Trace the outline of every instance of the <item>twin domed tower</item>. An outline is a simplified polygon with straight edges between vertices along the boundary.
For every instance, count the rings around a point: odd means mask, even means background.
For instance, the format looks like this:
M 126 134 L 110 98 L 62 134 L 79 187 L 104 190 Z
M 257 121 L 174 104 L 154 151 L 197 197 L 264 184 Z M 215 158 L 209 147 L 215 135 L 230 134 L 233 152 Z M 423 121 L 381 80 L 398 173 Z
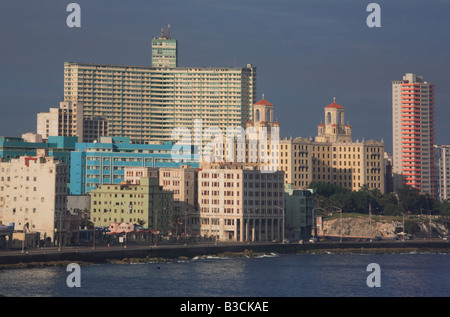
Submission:
M 318 134 L 314 141 L 318 142 L 352 142 L 351 127 L 348 123 L 345 126 L 344 119 L 345 109 L 341 105 L 337 104 L 334 97 L 332 103 L 324 108 L 325 124 L 322 123 L 318 125 Z M 277 121 L 274 122 L 273 113 L 273 104 L 264 99 L 264 94 L 261 100 L 257 102 L 253 105 L 253 121 L 247 121 L 247 127 L 254 126 L 255 128 L 264 127 L 280 127 L 280 123 Z

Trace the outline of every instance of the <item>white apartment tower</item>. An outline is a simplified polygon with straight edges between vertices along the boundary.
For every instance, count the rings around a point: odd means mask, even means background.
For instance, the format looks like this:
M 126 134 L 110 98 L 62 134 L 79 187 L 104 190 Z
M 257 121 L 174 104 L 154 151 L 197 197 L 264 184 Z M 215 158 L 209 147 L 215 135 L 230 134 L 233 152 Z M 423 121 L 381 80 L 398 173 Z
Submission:
M 402 80 L 397 80 L 392 82 L 392 104 L 393 126 L 393 171 L 394 191 L 405 185 L 416 188 L 423 194 L 429 194 L 436 198 L 437 194 L 437 176 L 435 172 L 434 139 L 434 84 L 424 81 L 422 77 L 412 73 L 407 73 Z
M 444 201 L 448 201 L 450 198 L 450 145 L 435 145 L 436 154 L 437 172 L 438 177 L 439 181 L 439 196 L 440 200 Z

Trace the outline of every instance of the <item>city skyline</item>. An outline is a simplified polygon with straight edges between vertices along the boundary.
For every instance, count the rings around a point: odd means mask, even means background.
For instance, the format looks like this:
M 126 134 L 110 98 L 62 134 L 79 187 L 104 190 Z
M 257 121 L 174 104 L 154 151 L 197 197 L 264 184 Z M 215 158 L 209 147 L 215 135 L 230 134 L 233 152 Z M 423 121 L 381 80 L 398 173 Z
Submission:
M 257 68 L 257 101 L 263 95 L 277 107 L 276 118 L 281 124 L 281 137 L 314 137 L 322 117 L 322 108 L 335 101 L 346 108 L 347 120 L 352 124 L 354 140 L 383 139 L 387 153 L 392 151 L 392 102 L 391 85 L 393 80 L 400 80 L 405 73 L 416 73 L 436 85 L 436 144 L 446 144 L 450 142 L 444 120 L 450 113 L 443 102 L 450 96 L 446 89 L 450 84 L 447 74 L 448 66 L 443 63 L 450 47 L 445 40 L 450 31 L 445 14 L 450 6 L 443 1 L 420 2 L 416 1 L 399 1 L 394 4 L 386 1 L 377 1 L 381 8 L 381 28 L 369 28 L 366 24 L 368 2 L 345 1 L 338 4 L 326 0 L 318 4 L 312 1 L 283 1 L 274 3 L 267 1 L 218 1 L 154 2 L 134 1 L 125 5 L 117 1 L 110 1 L 107 6 L 99 2 L 77 1 L 81 8 L 81 28 L 69 28 L 66 24 L 66 3 L 17 1 L 0 5 L 0 38 L 3 48 L 0 53 L 3 75 L 0 79 L 2 99 L 0 103 L 3 114 L 0 119 L 2 130 L 1 135 L 19 136 L 23 133 L 36 131 L 36 113 L 58 106 L 63 97 L 64 61 L 143 66 L 151 66 L 151 39 L 159 35 L 161 27 L 171 24 L 171 36 L 178 41 L 179 66 L 244 67 L 248 62 Z

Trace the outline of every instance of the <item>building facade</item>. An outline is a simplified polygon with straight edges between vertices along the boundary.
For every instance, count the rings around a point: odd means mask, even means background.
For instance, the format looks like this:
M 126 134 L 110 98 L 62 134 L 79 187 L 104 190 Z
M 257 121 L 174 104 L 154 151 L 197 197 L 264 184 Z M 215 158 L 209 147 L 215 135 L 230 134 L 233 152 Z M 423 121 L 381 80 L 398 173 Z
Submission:
M 312 190 L 296 189 L 291 184 L 285 185 L 285 208 L 286 212 L 285 227 L 285 238 L 291 241 L 297 241 L 301 240 L 306 241 L 312 236 L 312 230 L 315 229 L 314 216 L 314 210 L 317 206 L 317 201 L 316 196 Z
M 351 135 L 351 126 L 344 123 L 344 107 L 334 102 L 324 108 L 325 118 L 325 124 L 321 123 L 318 127 L 318 135 L 315 140 L 303 138 L 287 138 L 280 140 L 279 163 L 281 170 L 285 172 L 285 184 L 291 184 L 296 188 L 308 189 L 313 182 L 324 182 L 341 186 L 350 190 L 359 190 L 362 186 L 367 185 L 369 189 L 377 189 L 384 194 L 384 167 L 383 163 L 384 143 L 375 140 L 363 141 L 353 141 Z
M 434 113 L 434 84 L 424 81 L 423 77 L 412 73 L 407 73 L 402 80 L 398 80 L 392 81 L 392 109 L 393 131 L 393 157 L 394 191 L 405 185 L 418 189 L 423 194 L 429 194 L 437 198 L 437 178 L 435 164 L 434 146 L 435 142 Z
M 152 39 L 152 67 L 172 67 L 170 68 L 178 67 L 178 44 L 176 40 L 170 38 L 170 25 L 167 27 L 163 27 L 161 30 L 161 35 Z
M 200 232 L 203 237 L 213 237 L 221 241 L 234 241 L 245 242 L 281 240 L 283 235 L 284 203 L 284 172 L 264 173 L 251 166 L 247 166 L 240 164 L 227 163 L 223 164 L 214 163 L 212 164 L 204 164 L 198 172 L 198 198 L 200 210 Z
M 88 117 L 84 117 L 83 112 L 83 104 L 80 102 L 74 102 L 60 102 L 59 108 L 50 108 L 48 112 L 42 112 L 37 114 L 37 133 L 41 135 L 43 139 L 47 139 L 51 136 L 77 136 L 79 142 L 92 142 L 98 140 L 100 136 L 108 136 L 108 122 L 102 117 L 98 116 Z
M 52 157 L 46 157 L 39 151 L 37 156 L 23 156 L 17 159 L 13 159 L 9 162 L 0 162 L 0 210 L 4 223 L 15 223 L 16 230 L 21 230 L 25 227 L 28 232 L 39 232 L 41 238 L 47 242 L 53 243 L 61 238 L 62 242 L 66 240 L 66 203 L 68 174 L 68 166 L 64 163 L 59 162 Z
M 111 223 L 120 223 L 137 224 L 147 229 L 167 232 L 170 229 L 173 211 L 173 192 L 165 191 L 159 186 L 158 178 L 142 177 L 138 185 L 130 184 L 126 182 L 119 184 L 104 184 L 95 189 L 90 192 L 91 200 L 91 213 L 90 218 L 96 227 L 109 227 Z
M 194 155 L 190 154 L 180 156 L 187 162 L 178 162 L 172 159 L 172 151 L 173 143 L 169 142 L 155 142 L 152 144 L 132 144 L 129 137 L 102 137 L 99 143 L 77 143 L 75 151 L 71 152 L 70 193 L 73 195 L 83 195 L 100 185 L 105 184 L 119 184 L 125 180 L 125 169 L 132 167 L 147 167 L 151 168 L 168 167 L 177 167 L 183 164 L 188 164 L 194 167 L 198 167 L 199 161 Z M 190 153 L 194 153 L 193 149 Z
M 10 161 L 11 159 L 18 158 L 22 156 L 36 156 L 38 150 L 43 149 L 47 150 L 48 156 L 53 157 L 57 160 L 70 165 L 70 155 L 71 151 L 75 150 L 75 145 L 77 141 L 77 137 L 65 137 L 49 136 L 48 140 L 44 142 L 44 141 L 40 135 L 32 133 L 26 133 L 21 138 L 17 137 L 0 137 L 0 158 L 5 161 Z
M 179 220 L 180 227 L 178 232 L 185 232 L 185 234 L 194 235 L 200 235 L 200 224 L 198 198 L 198 168 L 194 168 L 189 165 L 180 165 L 182 166 L 170 168 L 166 167 L 159 168 L 159 185 L 165 190 L 173 192 L 174 198 L 174 215 L 176 215 Z
M 172 131 L 176 128 L 187 128 L 193 133 L 195 126 L 195 119 L 202 119 L 202 129 L 217 127 L 224 130 L 228 127 L 235 126 L 245 127 L 246 122 L 252 118 L 252 108 L 256 95 L 256 68 L 249 64 L 245 68 L 231 67 L 177 67 L 178 53 L 176 40 L 171 39 L 167 29 L 159 38 L 152 39 L 152 67 L 138 66 L 109 65 L 67 62 L 64 66 L 64 101 L 76 103 L 83 102 L 83 117 L 101 116 L 107 120 L 109 136 L 129 137 L 133 142 L 164 141 L 173 141 Z
M 439 188 L 438 186 L 439 199 L 443 201 L 448 201 L 450 197 L 450 145 L 435 145 L 436 165 L 438 180 Z

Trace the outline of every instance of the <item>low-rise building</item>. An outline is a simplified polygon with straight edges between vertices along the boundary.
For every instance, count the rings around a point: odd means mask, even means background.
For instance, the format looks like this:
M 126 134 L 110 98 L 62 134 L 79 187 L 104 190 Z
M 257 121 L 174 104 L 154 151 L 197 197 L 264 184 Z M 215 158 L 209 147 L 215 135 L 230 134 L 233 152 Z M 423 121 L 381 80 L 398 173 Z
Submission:
M 91 142 L 98 141 L 101 136 L 108 136 L 108 123 L 106 119 L 100 116 L 84 116 L 83 111 L 83 103 L 79 102 L 68 102 L 60 102 L 59 108 L 50 108 L 48 112 L 42 112 L 37 114 L 37 133 L 42 135 L 43 139 L 47 139 L 51 136 L 77 136 L 79 142 Z
M 173 219 L 173 192 L 164 191 L 159 185 L 158 178 L 141 177 L 139 184 L 131 184 L 124 182 L 121 184 L 104 184 L 91 191 L 91 212 L 90 216 L 92 221 L 96 227 L 109 227 L 111 223 L 122 223 L 137 224 L 145 228 L 165 232 L 170 230 Z
M 71 152 L 70 194 L 75 195 L 82 195 L 87 194 L 92 190 L 103 184 L 116 184 L 120 185 L 125 179 L 124 169 L 138 167 L 150 168 L 171 167 L 177 167 L 183 164 L 188 164 L 194 167 L 198 167 L 198 160 L 191 154 L 182 155 L 182 158 L 192 163 L 184 163 L 178 162 L 172 158 L 172 148 L 175 143 L 169 142 L 154 142 L 151 144 L 132 144 L 129 137 L 102 137 L 99 143 L 77 143 L 75 151 Z
M 14 223 L 16 230 L 24 230 L 28 232 L 39 232 L 42 240 L 53 243 L 60 238 L 63 243 L 66 238 L 65 218 L 68 172 L 67 164 L 58 161 L 51 157 L 46 157 L 44 152 L 38 152 L 38 156 L 33 157 L 27 156 L 23 156 L 17 159 L 13 159 L 9 162 L 0 162 L 0 210 L 4 223 Z
M 198 174 L 198 189 L 200 213 L 200 231 L 202 236 L 216 238 L 220 241 L 238 241 L 242 242 L 278 240 L 282 238 L 284 211 L 284 173 L 280 171 L 268 173 L 263 173 L 252 166 L 229 163 L 213 163 L 209 164 L 202 164 Z
M 314 209 L 316 208 L 317 204 L 316 196 L 312 190 L 300 189 L 295 189 L 291 183 L 285 186 L 285 209 L 286 213 L 285 224 L 285 238 L 289 240 L 296 241 L 302 240 L 305 241 L 311 237 L 313 228 L 315 230 L 314 213 Z

